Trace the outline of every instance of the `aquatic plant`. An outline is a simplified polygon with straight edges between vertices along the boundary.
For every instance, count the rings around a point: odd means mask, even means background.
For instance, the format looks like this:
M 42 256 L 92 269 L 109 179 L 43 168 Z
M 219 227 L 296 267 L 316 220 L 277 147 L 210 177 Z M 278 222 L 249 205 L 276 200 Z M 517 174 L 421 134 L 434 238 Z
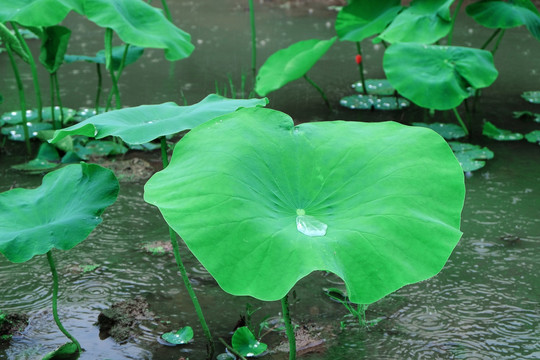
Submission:
M 55 322 L 60 330 L 71 342 L 46 356 L 45 359 L 53 358 L 57 354 L 77 354 L 81 352 L 81 345 L 64 327 L 60 320 L 57 307 L 58 289 L 58 277 L 52 249 L 69 250 L 84 240 L 102 220 L 100 215 L 116 200 L 119 189 L 118 182 L 112 171 L 93 164 L 70 165 L 45 175 L 41 186 L 35 189 L 24 189 L 16 188 L 0 194 L 0 251 L 10 262 L 23 263 L 38 255 L 46 254 L 53 280 L 52 309 Z
M 152 177 L 145 186 L 144 200 L 158 207 L 167 223 L 181 236 L 190 249 L 225 291 L 238 296 L 248 295 L 264 301 L 280 300 L 290 345 L 290 358 L 295 359 L 294 333 L 288 314 L 288 293 L 297 281 L 316 270 L 331 271 L 344 279 L 351 302 L 369 304 L 405 285 L 432 277 L 440 271 L 460 238 L 460 216 L 464 198 L 463 172 L 446 142 L 430 129 L 404 126 L 393 122 L 380 123 L 334 122 L 307 123 L 296 126 L 288 115 L 270 109 L 250 108 L 219 117 L 194 128 L 177 143 L 169 166 Z

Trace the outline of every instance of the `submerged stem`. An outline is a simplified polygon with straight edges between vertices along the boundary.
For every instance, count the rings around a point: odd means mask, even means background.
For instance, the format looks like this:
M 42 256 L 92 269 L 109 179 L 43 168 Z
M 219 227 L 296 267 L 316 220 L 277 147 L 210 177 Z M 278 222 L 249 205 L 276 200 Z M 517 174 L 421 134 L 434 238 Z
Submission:
M 290 319 L 288 299 L 288 293 L 281 299 L 283 319 L 285 324 L 287 337 L 289 342 L 289 360 L 296 360 L 296 345 L 295 334 L 293 326 Z
M 451 46 L 453 38 L 453 32 L 456 19 L 462 5 L 463 1 L 464 0 L 459 0 L 458 4 L 452 17 L 451 23 L 451 27 L 448 36 L 448 41 L 447 45 Z
M 322 89 L 305 74 L 304 76 L 303 76 L 305 80 L 317 90 L 321 95 L 325 103 L 330 110 L 332 110 L 332 107 L 326 96 L 326 95 Z
M 360 63 L 358 65 L 360 75 L 363 91 L 364 94 L 367 95 L 367 89 L 365 81 L 363 65 L 363 61 L 360 61 Z M 358 55 L 362 56 L 361 44 L 360 42 L 356 42 L 356 46 Z
M 77 347 L 79 353 L 82 351 L 80 343 L 64 328 L 60 321 L 57 310 L 58 286 L 58 276 L 55 264 L 52 255 L 52 250 L 47 251 L 47 258 L 51 271 L 53 279 L 53 288 L 52 307 L 53 315 L 55 322 L 62 333 L 74 343 Z
M 466 135 L 469 135 L 469 132 L 461 117 L 458 112 L 456 108 L 454 108 L 452 109 L 459 123 L 463 129 Z

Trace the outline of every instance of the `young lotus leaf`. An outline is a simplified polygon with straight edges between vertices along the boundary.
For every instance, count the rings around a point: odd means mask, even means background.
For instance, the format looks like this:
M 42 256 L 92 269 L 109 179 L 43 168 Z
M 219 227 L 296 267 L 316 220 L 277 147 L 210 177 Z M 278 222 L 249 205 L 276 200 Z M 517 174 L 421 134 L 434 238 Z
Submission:
M 181 131 L 190 129 L 213 118 L 232 112 L 241 107 L 266 106 L 268 99 L 228 99 L 212 93 L 200 102 L 190 106 L 179 106 L 171 102 L 155 105 L 144 105 L 136 107 L 117 110 L 97 115 L 65 129 L 58 130 L 51 142 L 54 143 L 69 135 L 82 135 L 99 139 L 109 136 L 117 136 L 129 144 L 143 144 L 164 136 L 175 134 Z
M 532 143 L 540 144 L 540 130 L 535 130 L 525 135 L 526 140 Z
M 372 1 L 350 0 L 348 5 L 344 7 L 337 15 L 335 27 L 338 37 L 343 40 L 359 42 L 371 36 L 378 34 L 383 31 L 386 27 L 396 16 L 402 8 L 400 4 L 401 0 L 384 0 Z
M 48 143 L 42 143 L 40 147 L 37 155 L 35 159 L 23 164 L 13 165 L 12 168 L 22 171 L 26 171 L 32 173 L 39 173 L 51 170 L 59 166 L 60 157 L 54 146 Z
M 326 40 L 311 39 L 298 42 L 284 49 L 279 50 L 270 56 L 261 67 L 257 76 L 255 90 L 260 96 L 264 96 L 271 92 L 280 88 L 291 81 L 298 79 L 304 76 L 329 49 L 338 37 L 333 37 L 332 39 Z
M 445 123 L 433 123 L 429 124 L 425 123 L 411 123 L 415 126 L 420 126 L 429 128 L 433 130 L 447 140 L 451 140 L 461 138 L 467 135 L 461 126 L 455 124 Z
M 540 113 L 535 113 L 528 111 L 516 111 L 514 112 L 513 113 L 513 117 L 516 118 L 520 118 L 529 119 L 537 123 L 540 123 Z
M 64 60 L 67 63 L 72 63 L 78 61 L 85 61 L 93 63 L 102 64 L 106 64 L 105 50 L 101 50 L 96 53 L 96 56 L 93 57 L 81 55 L 65 55 Z M 142 55 L 144 51 L 144 48 L 136 46 L 128 46 L 127 52 L 125 60 L 124 67 L 133 63 L 137 61 Z M 112 48 L 112 67 L 115 72 L 120 68 L 120 65 L 124 56 L 125 48 L 127 45 L 121 46 L 116 46 Z M 104 112 L 103 110 L 100 112 Z
M 179 330 L 162 334 L 162 339 L 171 344 L 178 345 L 185 344 L 189 342 L 193 337 L 194 336 L 193 329 L 189 326 L 187 326 Z
M 52 26 L 44 28 L 43 33 L 40 57 L 39 56 L 40 61 L 51 75 L 56 72 L 62 64 L 64 60 L 64 56 L 67 49 L 72 30 L 62 26 Z
M 61 346 L 57 349 L 45 355 L 41 360 L 56 360 L 65 359 L 74 360 L 79 358 L 79 349 L 77 345 L 73 342 L 69 342 Z
M 9 21 L 13 21 L 24 26 L 52 26 L 60 24 L 70 11 L 76 9 L 80 12 L 82 11 L 83 0 L 18 0 L 16 1 L 2 1 L 0 8 L 0 23 L 4 23 Z
M 158 207 L 168 223 L 183 239 L 191 250 L 224 290 L 234 295 L 248 295 L 270 301 L 283 298 L 297 281 L 316 270 L 332 271 L 345 281 L 351 302 L 370 303 L 407 284 L 427 279 L 440 271 L 460 238 L 460 215 L 464 199 L 464 182 L 462 170 L 446 142 L 432 130 L 401 125 L 393 122 L 369 123 L 336 121 L 332 122 L 306 123 L 296 126 L 287 114 L 263 108 L 244 109 L 212 120 L 190 131 L 177 143 L 169 166 L 152 177 L 145 186 L 145 201 Z
M 22 125 L 16 125 L 14 126 L 4 127 L 1 129 L 1 133 L 8 136 L 8 139 L 15 141 L 25 141 L 24 133 L 24 129 Z M 38 132 L 42 130 L 47 130 L 52 129 L 52 125 L 49 123 L 42 123 L 36 122 L 32 123 L 28 122 L 27 125 L 29 133 L 29 138 L 33 138 L 38 136 Z
M 482 0 L 469 5 L 466 9 L 467 14 L 471 16 L 476 21 L 482 25 L 489 28 L 499 28 L 506 29 L 524 25 L 536 39 L 540 40 L 540 13 L 535 6 L 530 0 L 512 0 L 507 2 L 498 0 Z
M 390 83 L 396 88 L 399 93 L 421 107 L 439 110 L 448 110 L 456 107 L 471 94 L 468 86 L 476 89 L 490 86 L 497 77 L 498 73 L 494 66 L 492 54 L 488 51 L 470 48 L 450 46 L 425 45 L 409 43 L 400 43 L 390 46 L 385 52 L 383 60 L 383 68 Z
M 34 189 L 25 189 L 17 188 L 0 194 L 0 211 L 3 215 L 0 219 L 0 252 L 10 261 L 16 263 L 24 262 L 39 254 L 44 254 L 53 248 L 64 250 L 69 250 L 84 240 L 101 221 L 100 217 L 104 210 L 116 200 L 119 188 L 118 182 L 112 171 L 93 164 L 81 163 L 67 166 L 44 176 L 42 185 Z
M 482 148 L 480 146 L 466 143 L 453 142 L 449 142 L 449 146 L 450 145 L 464 172 L 469 172 L 477 170 L 485 166 L 485 160 L 493 159 L 494 155 L 493 152 L 486 147 Z
M 411 42 L 425 44 L 430 44 L 434 43 L 448 34 L 451 29 L 451 21 L 450 6 L 455 0 L 413 0 L 411 6 L 402 11 L 392 22 L 374 41 L 384 40 L 391 43 L 406 42 Z
M 2 42 L 6 44 L 5 47 L 9 46 L 12 51 L 23 59 L 23 61 L 28 62 L 29 60 L 29 55 L 26 50 L 22 46 L 19 40 L 5 25 L 0 22 L 0 45 Z
M 369 79 L 365 81 L 367 90 L 366 90 L 368 94 L 373 95 L 381 95 L 386 96 L 395 94 L 395 90 L 389 82 L 385 79 Z M 358 92 L 363 94 L 363 86 L 361 81 L 360 81 L 353 84 L 352 87 Z
M 521 96 L 526 100 L 529 102 L 536 104 L 540 104 L 540 91 L 526 91 L 528 92 L 524 92 Z
M 388 96 L 384 96 L 366 95 L 359 94 L 343 97 L 340 101 L 340 105 L 347 108 L 352 109 L 359 110 L 397 110 L 405 108 L 410 106 L 410 102 L 402 97 Z
M 523 135 L 519 133 L 512 133 L 511 131 L 498 128 L 490 122 L 486 122 L 484 125 L 482 134 L 492 139 L 500 141 L 514 141 L 523 139 Z
M 22 115 L 20 110 L 17 111 L 7 112 L 1 115 L 0 120 L 4 121 L 8 124 L 14 125 L 21 124 L 23 120 Z M 30 109 L 26 111 L 26 121 L 31 122 L 38 120 L 38 113 L 37 109 Z M 77 112 L 75 110 L 63 107 L 63 113 L 65 121 L 70 121 Z M 43 121 L 49 122 L 52 120 L 51 111 L 51 107 L 43 107 L 42 111 L 43 113 Z M 54 109 L 55 120 L 60 117 L 60 109 L 57 105 Z
M 267 345 L 258 341 L 249 329 L 248 327 L 244 326 L 237 329 L 234 333 L 231 340 L 232 346 L 237 352 L 243 356 L 247 357 L 251 357 L 259 355 L 263 353 L 267 349 Z

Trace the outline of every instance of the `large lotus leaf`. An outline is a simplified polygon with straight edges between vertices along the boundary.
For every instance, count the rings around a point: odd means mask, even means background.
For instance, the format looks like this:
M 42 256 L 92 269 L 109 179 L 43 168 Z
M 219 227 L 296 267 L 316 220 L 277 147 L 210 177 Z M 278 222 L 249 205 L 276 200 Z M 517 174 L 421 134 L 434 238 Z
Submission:
M 65 55 L 64 59 L 66 63 L 72 63 L 78 61 L 85 61 L 93 63 L 104 64 L 106 63 L 105 54 L 105 50 L 101 50 L 96 53 L 96 56 L 93 57 L 81 55 Z M 127 52 L 125 60 L 124 67 L 133 63 L 137 61 L 142 55 L 144 51 L 144 48 L 136 46 L 129 46 Z M 113 70 L 117 71 L 120 67 L 121 62 L 124 56 L 125 48 L 126 44 L 122 46 L 116 46 L 112 48 L 112 62 Z
M 493 152 L 487 148 L 476 145 L 465 143 L 453 142 L 449 142 L 449 146 L 450 145 L 464 172 L 469 172 L 477 170 L 485 166 L 485 160 L 493 159 L 494 155 Z
M 212 93 L 200 102 L 190 106 L 179 106 L 172 102 L 155 105 L 144 105 L 136 107 L 117 110 L 97 115 L 70 127 L 57 131 L 51 142 L 54 143 L 69 135 L 82 135 L 99 139 L 108 136 L 117 136 L 129 144 L 143 144 L 163 136 L 174 134 L 184 130 L 190 129 L 204 122 L 214 118 L 234 111 L 241 107 L 265 106 L 268 99 L 228 99 Z
M 298 79 L 304 76 L 327 51 L 332 45 L 336 41 L 337 37 L 333 37 L 332 39 L 326 40 L 311 39 L 298 42 L 284 49 L 279 50 L 270 56 L 261 67 L 257 76 L 255 90 L 260 96 L 264 96 L 271 92 L 280 88 L 291 81 Z
M 178 232 L 191 250 L 224 290 L 235 295 L 249 295 L 266 301 L 281 299 L 297 281 L 316 270 L 332 271 L 345 281 L 352 302 L 370 303 L 407 284 L 427 279 L 440 271 L 460 237 L 460 215 L 464 199 L 464 182 L 462 170 L 445 141 L 430 129 L 405 126 L 394 122 L 370 123 L 336 121 L 330 122 L 306 123 L 296 126 L 287 114 L 263 108 L 242 109 L 196 127 L 177 143 L 169 166 L 152 177 L 145 186 L 145 201 L 158 207 L 169 225 Z
M 433 130 L 447 140 L 451 140 L 461 138 L 467 136 L 464 130 L 461 126 L 455 124 L 443 123 L 433 123 L 429 124 L 416 122 L 411 124 L 415 126 L 420 126 L 429 128 Z
M 51 26 L 59 24 L 67 15 L 72 10 L 77 10 L 82 13 L 83 0 L 18 0 L 14 1 L 2 1 L 0 8 L 0 22 L 4 23 L 10 21 L 14 21 L 24 26 L 33 26 L 37 27 L 44 26 Z
M 526 140 L 532 143 L 535 143 L 540 144 L 540 130 L 535 130 L 525 135 Z
M 519 133 L 514 133 L 508 130 L 502 129 L 497 128 L 495 125 L 490 122 L 486 122 L 484 125 L 482 134 L 492 139 L 500 141 L 511 141 L 522 140 L 524 136 Z
M 178 28 L 165 17 L 161 11 L 140 0 L 85 0 L 84 15 L 99 26 L 106 28 L 112 28 L 122 40 L 126 43 L 146 48 L 157 48 L 164 49 L 166 59 L 173 61 L 188 57 L 192 52 L 194 48 L 189 34 Z
M 469 5 L 466 9 L 467 14 L 474 18 L 477 22 L 486 27 L 491 28 L 501 28 L 505 29 L 525 25 L 527 28 L 536 39 L 540 40 L 540 13 L 532 2 L 528 0 L 512 0 L 507 2 L 496 0 L 482 0 Z
M 71 30 L 63 26 L 52 26 L 44 28 L 40 55 L 39 60 L 50 73 L 55 73 L 62 64 L 64 60 L 64 56 L 66 52 L 71 34 Z
M 429 109 L 444 110 L 455 108 L 470 95 L 469 86 L 475 89 L 486 87 L 492 84 L 497 77 L 498 73 L 494 66 L 492 54 L 488 51 L 470 48 L 450 46 L 425 45 L 410 43 L 399 43 L 391 46 L 386 50 L 383 60 L 383 67 L 388 79 L 398 92 L 418 105 Z
M 34 189 L 27 189 L 17 188 L 0 194 L 0 252 L 6 256 L 8 260 L 17 263 L 25 262 L 35 255 L 44 254 L 53 248 L 64 250 L 69 250 L 84 240 L 95 227 L 101 222 L 101 215 L 105 209 L 115 201 L 118 193 L 119 187 L 117 179 L 111 171 L 94 164 L 81 163 L 67 166 L 44 176 L 42 185 Z
M 401 0 L 381 0 L 375 1 L 355 0 L 351 0 L 347 6 L 343 7 L 341 11 L 337 15 L 335 27 L 338 37 L 343 40 L 359 42 L 371 36 L 378 34 L 383 31 L 386 27 L 395 17 L 402 8 L 400 4 Z
M 426 44 L 430 44 L 435 42 L 447 35 L 451 29 L 451 23 L 450 6 L 454 0 L 413 0 L 410 6 L 401 12 L 383 32 L 377 37 L 376 41 L 384 40 L 391 43 L 406 42 L 410 42 Z

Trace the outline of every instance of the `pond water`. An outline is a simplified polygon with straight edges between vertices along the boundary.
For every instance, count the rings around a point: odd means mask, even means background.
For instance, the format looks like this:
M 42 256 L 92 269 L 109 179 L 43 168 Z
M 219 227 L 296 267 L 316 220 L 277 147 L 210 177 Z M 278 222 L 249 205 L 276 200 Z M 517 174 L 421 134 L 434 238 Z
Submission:
M 538 204 L 540 189 L 540 147 L 526 142 L 499 143 L 476 137 L 473 142 L 490 148 L 496 155 L 484 168 L 466 177 L 467 194 L 462 223 L 463 237 L 439 276 L 405 287 L 368 307 L 367 319 L 384 318 L 369 330 L 358 326 L 343 306 L 327 298 L 322 289 L 343 286 L 337 277 L 320 272 L 311 274 L 295 285 L 296 301 L 291 307 L 293 322 L 310 328 L 325 341 L 319 352 L 306 355 L 308 359 L 540 359 L 540 211 Z M 204 337 L 171 255 L 145 252 L 144 245 L 168 239 L 168 231 L 157 209 L 143 202 L 143 182 L 122 184 L 118 201 L 105 212 L 103 222 L 86 240 L 69 252 L 54 252 L 60 276 L 60 315 L 64 325 L 86 348 L 80 359 L 203 359 L 205 352 Z M 231 0 L 170 2 L 175 23 L 192 35 L 196 50 L 191 57 L 172 65 L 164 61 L 161 50 L 146 50 L 143 59 L 125 69 L 120 88 L 124 105 L 132 106 L 169 101 L 195 103 L 214 90 L 216 81 L 220 90 L 227 86 L 229 76 L 239 90 L 243 73 L 249 76 L 251 55 L 247 2 Z M 23 335 L 12 340 L 10 348 L 0 345 L 0 359 L 37 359 L 66 341 L 53 324 L 51 309 L 51 281 L 45 256 L 39 256 L 23 264 L 13 264 L 0 256 L 0 310 L 27 313 L 32 317 Z M 495 84 L 484 92 L 476 122 L 486 119 L 501 127 L 528 133 L 540 126 L 512 118 L 512 111 L 540 111 L 520 98 L 521 92 L 540 89 L 540 47 L 524 28 L 508 30 L 495 58 L 500 75 Z M 273 51 L 305 38 L 331 38 L 336 13 L 316 4 L 296 6 L 293 0 L 290 7 L 280 7 L 274 2 L 256 2 L 259 66 Z M 248 304 L 259 309 L 253 316 L 254 323 L 279 317 L 281 304 L 261 302 L 249 297 L 234 297 L 222 291 L 184 246 L 183 257 L 213 335 L 227 339 Z M 341 119 L 369 121 L 395 120 L 406 123 L 423 120 L 424 112 L 415 108 L 393 112 L 357 112 L 344 109 L 329 112 L 316 91 L 300 79 L 269 95 L 270 107 L 290 114 L 297 122 Z M 101 340 L 95 323 L 101 310 L 139 295 L 145 298 L 156 318 L 140 324 L 138 337 L 121 345 L 109 338 Z M 309 73 L 324 88 L 335 107 L 341 97 L 354 93 L 350 86 L 359 76 L 354 62 L 355 46 L 349 43 L 339 43 Z M 59 71 L 65 107 L 92 106 L 96 84 L 95 69 L 89 64 L 67 64 Z M 42 177 L 24 175 L 11 170 L 10 166 L 24 161 L 23 146 L 11 145 L 0 154 L 0 192 L 13 186 L 30 187 L 39 186 Z M 65 23 L 74 31 L 68 53 L 90 55 L 102 48 L 103 31 L 73 15 Z M 491 33 L 462 14 L 458 19 L 454 44 L 479 47 Z M 195 331 L 195 342 L 183 347 L 166 347 L 155 341 L 159 334 L 191 324 Z M 364 42 L 364 58 L 368 78 L 380 78 L 383 48 Z M 2 86 L 5 99 L 1 112 L 17 108 L 17 95 L 6 93 L 16 85 L 10 75 L 5 75 Z M 272 331 L 263 340 L 274 350 L 285 335 Z M 264 359 L 287 359 L 285 353 L 270 353 Z M 6 56 L 0 56 L 0 69 L 9 74 Z M 454 121 L 449 114 L 437 113 L 441 121 Z M 99 265 L 94 271 L 82 272 L 80 266 Z M 146 159 L 159 161 L 159 154 L 145 154 Z M 42 74 L 42 84 L 47 84 L 47 76 Z

